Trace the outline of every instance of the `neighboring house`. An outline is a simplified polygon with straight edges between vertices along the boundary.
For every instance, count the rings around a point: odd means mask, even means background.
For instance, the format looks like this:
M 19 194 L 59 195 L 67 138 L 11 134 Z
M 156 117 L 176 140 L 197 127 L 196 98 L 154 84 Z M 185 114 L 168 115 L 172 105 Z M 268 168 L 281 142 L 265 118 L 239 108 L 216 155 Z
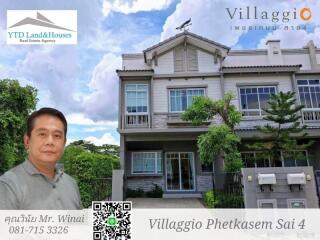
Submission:
M 223 166 L 218 164 L 224 161 L 215 161 L 214 166 L 206 166 L 201 164 L 197 151 L 196 139 L 201 134 L 207 132 L 209 126 L 217 125 L 221 122 L 217 117 L 208 123 L 198 127 L 192 126 L 187 122 L 182 121 L 179 116 L 192 102 L 192 96 L 207 96 L 214 100 L 221 99 L 226 92 L 233 91 L 237 97 L 233 103 L 243 114 L 243 119 L 236 129 L 237 134 L 241 137 L 243 142 L 253 141 L 261 134 L 253 127 L 258 124 L 264 124 L 262 108 L 266 106 L 266 102 L 272 93 L 295 91 L 299 103 L 306 107 L 301 111 L 303 123 L 309 125 L 306 131 L 315 142 L 311 148 L 303 152 L 307 159 L 292 159 L 283 155 L 276 166 L 312 166 L 316 169 L 320 169 L 319 160 L 320 156 L 320 52 L 311 41 L 304 47 L 297 49 L 281 49 L 279 40 L 268 41 L 266 49 L 244 50 L 232 50 L 228 47 L 192 33 L 184 31 L 137 54 L 123 54 L 123 68 L 117 71 L 119 78 L 119 122 L 121 167 L 124 171 L 125 177 L 125 188 L 150 190 L 156 183 L 164 189 L 164 197 L 199 196 L 201 192 L 212 189 L 212 173 Z M 242 150 L 242 157 L 246 167 L 270 167 L 270 160 L 258 158 L 256 152 Z

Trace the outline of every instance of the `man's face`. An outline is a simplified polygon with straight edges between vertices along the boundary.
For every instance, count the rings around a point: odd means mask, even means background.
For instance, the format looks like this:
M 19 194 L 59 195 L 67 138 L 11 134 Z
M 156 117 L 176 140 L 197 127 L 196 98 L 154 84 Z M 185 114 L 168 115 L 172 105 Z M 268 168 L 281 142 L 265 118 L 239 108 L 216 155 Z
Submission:
M 64 126 L 62 122 L 59 118 L 53 116 L 47 115 L 41 115 L 35 119 L 33 128 L 30 137 L 25 134 L 24 140 L 25 146 L 28 151 L 28 156 L 30 160 L 36 164 L 44 165 L 48 165 L 55 164 L 61 157 L 63 153 L 66 140 L 64 134 Z

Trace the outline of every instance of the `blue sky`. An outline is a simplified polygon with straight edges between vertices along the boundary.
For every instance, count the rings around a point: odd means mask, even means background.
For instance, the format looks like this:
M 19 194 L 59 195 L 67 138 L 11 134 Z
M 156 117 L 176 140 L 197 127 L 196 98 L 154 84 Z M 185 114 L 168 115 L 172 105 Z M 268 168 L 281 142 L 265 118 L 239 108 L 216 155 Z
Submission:
M 69 123 L 68 141 L 83 139 L 91 141 L 98 145 L 104 143 L 119 144 L 119 136 L 116 130 L 117 124 L 117 97 L 118 79 L 115 72 L 116 68 L 121 68 L 121 54 L 139 52 L 179 32 L 174 29 L 187 19 L 192 18 L 192 23 L 190 31 L 236 49 L 247 49 L 264 48 L 267 39 L 280 39 L 282 48 L 301 48 L 311 39 L 320 47 L 320 14 L 312 14 L 312 18 L 307 24 L 307 31 L 240 31 L 230 30 L 230 27 L 238 25 L 270 25 L 270 21 L 229 19 L 225 8 L 236 9 L 256 6 L 265 11 L 284 11 L 308 7 L 315 13 L 320 7 L 319 1 L 307 0 L 303 1 L 297 0 L 246 0 L 242 1 L 234 0 L 159 0 L 155 1 L 147 0 L 67 0 L 45 1 L 37 0 L 21 1 L 13 0 L 2 0 L 0 7 L 0 78 L 18 79 L 22 85 L 30 84 L 39 89 L 39 102 L 37 108 L 48 106 L 54 107 L 63 111 Z M 28 10 L 77 10 L 78 22 L 78 45 L 6 45 L 6 13 L 7 9 Z M 306 24 L 306 22 L 292 19 L 288 25 Z

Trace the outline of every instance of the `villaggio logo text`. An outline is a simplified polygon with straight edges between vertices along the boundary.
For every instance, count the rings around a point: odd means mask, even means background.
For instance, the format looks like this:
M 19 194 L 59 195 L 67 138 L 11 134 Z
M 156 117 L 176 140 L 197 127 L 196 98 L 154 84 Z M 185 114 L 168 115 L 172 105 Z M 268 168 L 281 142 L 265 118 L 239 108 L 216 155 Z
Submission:
M 248 6 L 244 7 L 226 7 L 226 14 L 230 20 L 234 20 L 237 22 L 237 26 L 232 26 L 231 29 L 235 30 L 239 30 L 240 27 L 243 30 L 273 30 L 277 29 L 288 30 L 297 30 L 306 29 L 306 25 L 312 18 L 312 10 L 308 7 L 297 8 L 293 8 L 288 10 L 266 10 L 257 6 Z M 250 19 L 250 25 L 247 24 Z
M 7 10 L 7 44 L 77 44 L 77 11 L 75 10 Z

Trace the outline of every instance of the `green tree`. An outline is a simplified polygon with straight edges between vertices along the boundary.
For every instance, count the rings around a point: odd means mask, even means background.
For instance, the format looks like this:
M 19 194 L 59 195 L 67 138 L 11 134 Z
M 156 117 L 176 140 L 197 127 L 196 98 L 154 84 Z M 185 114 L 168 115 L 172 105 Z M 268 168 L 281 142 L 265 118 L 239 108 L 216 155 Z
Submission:
M 269 122 L 263 126 L 256 126 L 257 130 L 258 130 L 265 135 L 264 140 L 251 145 L 247 145 L 248 148 L 264 152 L 270 157 L 272 166 L 281 166 L 281 151 L 291 157 L 294 155 L 299 153 L 292 150 L 303 150 L 313 144 L 313 140 L 305 144 L 298 144 L 297 139 L 306 137 L 307 135 L 304 131 L 306 126 L 300 124 L 301 115 L 299 114 L 301 109 L 305 106 L 301 105 L 296 105 L 295 92 L 287 92 L 285 93 L 281 92 L 278 94 L 272 94 L 268 102 L 268 109 L 263 109 L 267 115 L 263 119 Z
M 97 153 L 106 155 L 110 155 L 114 156 L 113 164 L 113 168 L 116 169 L 120 168 L 120 158 L 119 160 L 120 152 L 120 147 L 116 145 L 108 144 L 104 144 L 101 146 L 97 146 L 92 143 L 89 141 L 82 140 L 78 140 L 73 142 L 68 146 L 79 146 L 83 148 L 83 149 L 92 153 Z
M 119 155 L 120 147 L 117 145 L 108 144 L 104 144 L 101 146 L 97 146 L 92 143 L 89 141 L 82 140 L 78 140 L 71 143 L 70 144 L 70 145 L 81 146 L 85 149 L 93 153 L 111 154 L 112 155 L 119 157 Z
M 0 173 L 6 171 L 24 160 L 26 155 L 23 144 L 23 137 L 26 127 L 26 120 L 31 111 L 35 109 L 37 101 L 37 91 L 34 87 L 28 86 L 22 87 L 17 80 L 4 79 L 0 81 Z
M 208 97 L 198 96 L 194 97 L 192 104 L 182 115 L 182 119 L 187 121 L 189 120 L 195 125 L 200 125 L 207 121 L 211 120 L 214 116 L 218 115 L 222 120 L 233 132 L 236 125 L 240 122 L 242 117 L 241 112 L 237 111 L 236 107 L 230 102 L 236 98 L 232 92 L 227 92 L 223 98 L 219 100 L 214 101 Z
M 102 200 L 111 195 L 111 184 L 112 170 L 118 168 L 119 168 L 119 159 L 118 157 L 108 153 L 102 153 L 98 151 L 92 151 L 100 147 L 88 142 L 80 140 L 75 143 L 77 144 L 71 143 L 66 147 L 61 161 L 64 167 L 64 171 L 76 179 L 79 187 L 81 197 L 84 207 L 90 207 L 92 200 Z
M 225 170 L 230 172 L 237 171 L 241 168 L 242 164 L 241 156 L 238 150 L 238 146 L 240 139 L 235 133 L 235 127 L 241 120 L 241 114 L 232 103 L 232 101 L 235 97 L 233 93 L 229 92 L 225 94 L 223 99 L 215 101 L 211 100 L 210 98 L 201 96 L 193 98 L 192 104 L 182 115 L 182 119 L 186 121 L 190 121 L 195 125 L 200 125 L 216 116 L 221 117 L 223 124 L 209 128 L 208 132 L 199 136 L 197 142 L 201 162 L 206 164 L 210 163 L 220 155 L 224 155 L 225 166 Z

